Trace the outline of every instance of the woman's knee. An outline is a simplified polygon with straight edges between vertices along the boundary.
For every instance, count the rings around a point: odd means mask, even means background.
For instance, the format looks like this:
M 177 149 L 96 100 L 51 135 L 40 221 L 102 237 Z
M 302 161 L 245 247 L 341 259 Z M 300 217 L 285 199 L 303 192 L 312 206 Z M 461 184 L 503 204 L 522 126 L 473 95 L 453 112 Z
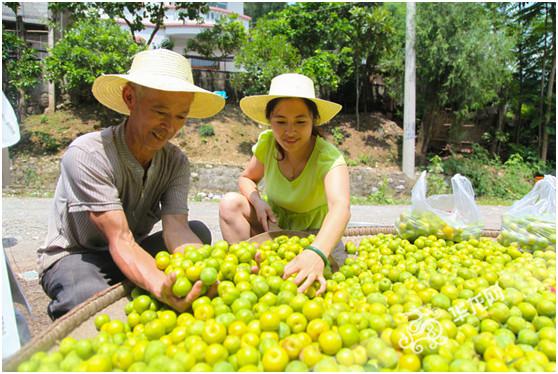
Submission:
M 221 200 L 219 204 L 219 214 L 221 218 L 227 219 L 240 213 L 242 213 L 243 208 L 246 202 L 246 198 L 242 195 L 238 193 L 234 192 L 230 192 L 225 194 Z

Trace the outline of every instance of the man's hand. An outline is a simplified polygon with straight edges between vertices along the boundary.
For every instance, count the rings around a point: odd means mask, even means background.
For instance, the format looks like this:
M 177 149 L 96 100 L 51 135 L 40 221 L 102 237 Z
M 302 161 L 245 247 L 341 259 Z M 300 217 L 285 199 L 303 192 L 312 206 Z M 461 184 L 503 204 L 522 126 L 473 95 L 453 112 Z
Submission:
M 307 250 L 302 252 L 286 265 L 284 269 L 283 279 L 287 279 L 293 274 L 297 273 L 294 282 L 297 286 L 300 285 L 298 289 L 299 292 L 303 292 L 314 283 L 314 281 L 318 280 L 321 286 L 316 295 L 322 294 L 326 289 L 326 281 L 323 275 L 324 265 L 322 258 L 317 254 L 311 251 Z
M 159 300 L 168 305 L 176 311 L 181 313 L 189 309 L 194 301 L 202 295 L 203 284 L 201 280 L 196 281 L 193 285 L 189 293 L 183 298 L 176 297 L 172 291 L 172 287 L 176 279 L 176 274 L 172 272 L 165 276 L 166 277 L 159 291 L 155 295 Z M 207 295 L 211 297 L 215 296 L 217 292 L 217 282 L 208 289 Z

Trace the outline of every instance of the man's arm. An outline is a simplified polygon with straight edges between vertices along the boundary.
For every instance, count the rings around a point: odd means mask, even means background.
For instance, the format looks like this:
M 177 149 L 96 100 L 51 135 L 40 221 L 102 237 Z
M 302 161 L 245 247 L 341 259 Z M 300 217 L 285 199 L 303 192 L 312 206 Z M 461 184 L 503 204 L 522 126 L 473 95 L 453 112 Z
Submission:
M 201 292 L 202 283 L 198 280 L 186 298 L 178 298 L 173 295 L 171 289 L 176 277 L 174 273 L 166 275 L 156 267 L 155 259 L 136 243 L 128 225 L 124 212 L 121 209 L 103 212 L 90 212 L 89 216 L 92 221 L 107 239 L 110 253 L 117 266 L 127 278 L 140 287 L 149 291 L 158 299 L 180 312 L 186 310 L 194 299 L 198 297 Z
M 162 216 L 163 237 L 166 246 L 172 254 L 179 248 L 185 245 L 191 244 L 198 246 L 202 244 L 202 242 L 190 228 L 188 222 L 188 216 L 184 214 L 168 214 Z

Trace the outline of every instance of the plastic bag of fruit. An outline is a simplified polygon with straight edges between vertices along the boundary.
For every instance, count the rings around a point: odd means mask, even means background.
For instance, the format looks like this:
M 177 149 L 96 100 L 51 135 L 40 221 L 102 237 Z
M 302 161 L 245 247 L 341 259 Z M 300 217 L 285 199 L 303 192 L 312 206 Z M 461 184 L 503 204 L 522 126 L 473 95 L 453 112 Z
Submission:
M 556 177 L 547 174 L 543 179 L 537 182 L 531 191 L 520 200 L 516 201 L 508 211 L 503 215 L 502 222 L 502 231 L 498 239 L 501 244 L 508 245 L 515 243 L 522 249 L 527 251 L 546 250 L 556 250 Z
M 424 171 L 419 178 L 412 190 L 412 207 L 410 211 L 402 213 L 396 221 L 396 229 L 402 238 L 413 241 L 420 236 L 434 235 L 439 238 L 456 242 L 480 237 L 483 225 L 478 207 L 475 202 L 475 197 L 471 182 L 465 177 L 457 174 L 451 178 L 452 194 L 434 195 L 427 197 L 427 190 L 426 171 Z

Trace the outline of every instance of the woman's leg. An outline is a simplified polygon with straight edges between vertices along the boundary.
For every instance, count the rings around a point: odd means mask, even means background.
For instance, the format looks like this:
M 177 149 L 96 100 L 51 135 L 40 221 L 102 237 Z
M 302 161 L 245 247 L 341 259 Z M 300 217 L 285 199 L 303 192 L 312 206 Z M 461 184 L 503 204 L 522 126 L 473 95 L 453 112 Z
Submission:
M 230 243 L 235 243 L 249 239 L 252 236 L 263 232 L 263 229 L 257 220 L 255 212 L 252 206 L 244 196 L 235 192 L 229 192 L 221 200 L 219 206 L 219 221 L 223 239 Z

